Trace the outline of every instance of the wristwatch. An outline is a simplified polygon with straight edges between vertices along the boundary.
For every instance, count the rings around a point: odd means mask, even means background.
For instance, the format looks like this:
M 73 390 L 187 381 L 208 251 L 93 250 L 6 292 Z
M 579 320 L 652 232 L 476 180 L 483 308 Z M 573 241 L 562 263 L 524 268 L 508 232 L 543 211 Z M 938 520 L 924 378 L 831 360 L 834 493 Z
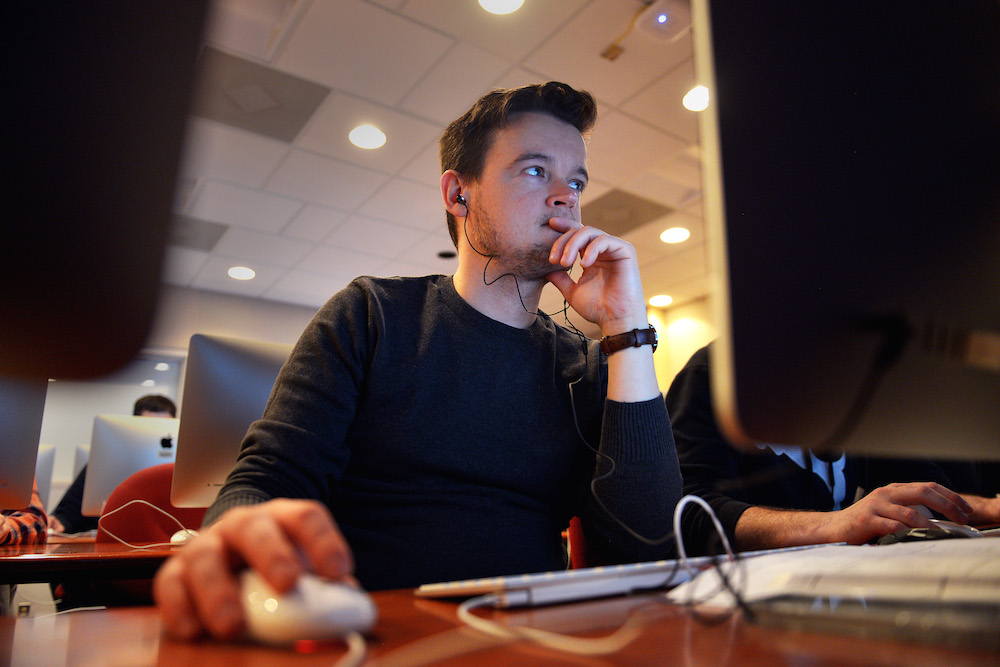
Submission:
M 643 345 L 652 345 L 653 352 L 657 349 L 658 341 L 657 332 L 651 324 L 647 329 L 636 329 L 620 334 L 602 337 L 600 345 L 601 349 L 606 355 L 630 347 L 639 347 Z

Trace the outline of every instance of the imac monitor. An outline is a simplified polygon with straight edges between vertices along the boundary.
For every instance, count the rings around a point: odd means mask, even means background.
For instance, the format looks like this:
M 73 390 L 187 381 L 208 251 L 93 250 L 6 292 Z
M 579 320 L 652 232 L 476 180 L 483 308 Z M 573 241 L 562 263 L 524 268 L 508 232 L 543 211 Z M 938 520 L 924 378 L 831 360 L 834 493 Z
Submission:
M 55 8 L 47 3 L 28 2 L 5 5 L 5 21 L 12 27 L 3 43 L 7 61 L 18 63 L 5 74 L 5 97 L 18 101 L 4 107 L 4 152 L 8 163 L 4 191 L 5 218 L 0 230 L 0 244 L 5 250 L 0 272 L 0 291 L 4 299 L 3 324 L 0 328 L 0 373 L 27 378 L 93 378 L 116 370 L 136 355 L 144 344 L 155 314 L 164 254 L 170 231 L 178 167 L 208 0 L 177 2 L 173 0 L 108 0 L 100 2 L 69 2 Z
M 103 414 L 95 416 L 81 510 L 83 516 L 100 516 L 107 500 L 114 489 L 132 474 L 155 465 L 174 462 L 179 421 L 175 418 Z
M 30 504 L 48 381 L 44 379 L 29 379 L 0 376 L 0 465 L 0 509 L 23 509 Z
M 48 510 L 52 509 L 49 502 L 49 497 L 51 489 L 51 484 L 54 468 L 55 451 L 55 446 L 51 445 L 40 445 L 38 451 L 35 468 L 35 481 L 37 485 L 38 494 L 43 507 Z
M 694 0 L 693 9 L 697 79 L 710 90 L 710 107 L 699 115 L 707 231 L 718 337 L 712 348 L 712 388 L 720 423 L 733 443 L 770 442 L 893 456 L 1000 459 L 1000 3 L 993 0 L 895 2 L 864 0 L 830 2 Z
M 178 441 L 178 449 L 171 491 L 171 503 L 176 507 L 207 507 L 213 502 L 236 460 L 244 437 L 250 425 L 261 417 L 279 371 L 291 352 L 293 345 L 195 333 L 191 338 L 186 365 Z

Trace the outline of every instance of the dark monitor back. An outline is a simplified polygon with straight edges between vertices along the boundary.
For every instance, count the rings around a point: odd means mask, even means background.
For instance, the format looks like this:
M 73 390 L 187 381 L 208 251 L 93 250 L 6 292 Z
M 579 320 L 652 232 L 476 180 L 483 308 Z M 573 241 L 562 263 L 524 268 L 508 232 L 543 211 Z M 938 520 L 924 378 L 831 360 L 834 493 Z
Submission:
M 694 10 L 698 78 L 711 89 L 711 106 L 700 116 L 706 215 L 717 287 L 715 314 L 720 333 L 713 360 L 713 387 L 721 423 L 733 441 L 775 442 L 901 455 L 1000 458 L 1000 4 L 994 0 L 889 2 L 868 0 L 831 2 L 696 0 Z
M 87 378 L 108 373 L 132 358 L 144 343 L 156 305 L 180 153 L 207 0 L 176 2 L 172 0 L 111 0 L 99 2 L 16 3 L 5 6 L 7 66 L 4 91 L 5 217 L 0 234 L 5 259 L 0 265 L 0 291 L 4 299 L 4 321 L 0 329 L 0 373 L 23 377 Z

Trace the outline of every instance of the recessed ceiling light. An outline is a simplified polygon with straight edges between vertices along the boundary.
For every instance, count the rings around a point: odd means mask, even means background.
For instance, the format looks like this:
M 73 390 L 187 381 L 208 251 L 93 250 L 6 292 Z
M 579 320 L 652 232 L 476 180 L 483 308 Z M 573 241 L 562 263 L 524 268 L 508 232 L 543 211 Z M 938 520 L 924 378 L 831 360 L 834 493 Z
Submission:
M 657 307 L 665 307 L 671 304 L 673 300 L 671 296 L 667 295 L 657 295 L 650 298 L 649 301 L 650 305 Z
M 682 103 L 684 107 L 692 111 L 702 111 L 707 108 L 709 101 L 709 91 L 707 87 L 699 85 L 691 89 L 683 98 Z
M 524 0 L 479 0 L 480 7 L 491 13 L 501 15 L 512 13 L 522 6 Z
M 232 278 L 238 280 L 249 280 L 255 278 L 255 272 L 250 268 L 243 266 L 233 266 L 228 271 L 228 275 Z
M 675 227 L 666 230 L 660 234 L 660 239 L 665 243 L 670 243 L 670 244 L 683 242 L 690 237 L 690 232 L 685 228 Z
M 165 362 L 159 362 L 154 367 L 156 371 L 167 371 L 170 369 L 170 365 Z
M 349 134 L 349 138 L 352 143 L 360 148 L 369 149 L 375 149 L 380 147 L 386 143 L 386 135 L 377 128 L 369 124 L 365 124 L 355 127 Z
M 141 386 L 148 387 L 152 387 L 156 385 L 155 381 L 151 379 L 147 379 L 147 380 L 142 381 Z

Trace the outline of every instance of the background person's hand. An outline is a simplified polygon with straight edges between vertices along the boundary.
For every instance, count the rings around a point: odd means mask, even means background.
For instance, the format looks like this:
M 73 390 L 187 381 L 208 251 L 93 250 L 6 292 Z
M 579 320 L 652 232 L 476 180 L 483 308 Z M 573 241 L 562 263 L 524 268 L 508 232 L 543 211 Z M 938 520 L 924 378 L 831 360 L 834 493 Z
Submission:
M 887 534 L 910 528 L 925 528 L 934 526 L 926 516 L 913 506 L 922 505 L 945 516 L 950 520 L 962 524 L 968 523 L 972 508 L 960 495 L 938 484 L 931 482 L 892 483 L 876 489 L 849 507 L 830 514 L 829 523 L 825 528 L 831 532 L 829 541 L 843 541 L 853 544 L 862 544 Z

